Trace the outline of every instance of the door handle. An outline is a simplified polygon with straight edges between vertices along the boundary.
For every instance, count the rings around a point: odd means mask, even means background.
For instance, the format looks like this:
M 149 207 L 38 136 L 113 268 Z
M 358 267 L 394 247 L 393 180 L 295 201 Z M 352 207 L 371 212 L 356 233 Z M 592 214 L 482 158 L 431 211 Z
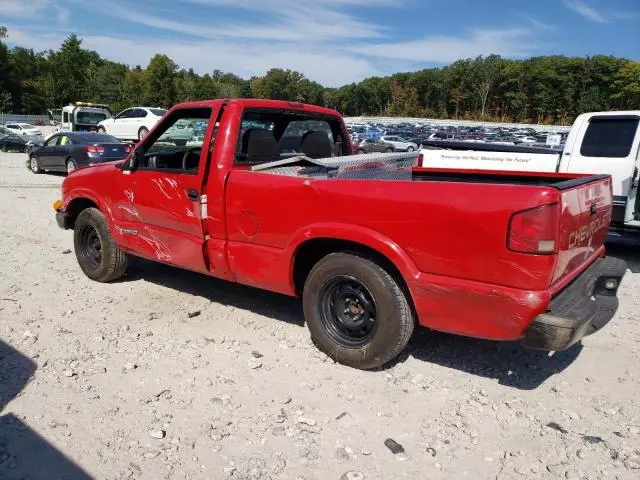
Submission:
M 197 190 L 195 189 L 188 189 L 187 194 L 188 198 L 192 200 L 198 200 L 199 195 Z

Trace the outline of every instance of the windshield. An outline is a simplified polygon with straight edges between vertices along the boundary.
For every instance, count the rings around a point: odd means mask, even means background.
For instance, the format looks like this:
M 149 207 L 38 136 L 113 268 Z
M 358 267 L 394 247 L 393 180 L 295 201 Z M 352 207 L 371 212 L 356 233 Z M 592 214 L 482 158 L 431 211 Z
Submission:
M 20 126 L 24 129 L 34 129 L 37 128 L 33 125 L 25 123 L 20 124 Z
M 153 108 L 148 110 L 153 114 L 157 116 L 162 116 L 168 111 L 164 109 L 157 109 Z
M 80 124 L 91 125 L 97 125 L 101 121 L 107 119 L 107 114 L 102 112 L 82 111 L 78 111 L 76 114 L 76 123 Z

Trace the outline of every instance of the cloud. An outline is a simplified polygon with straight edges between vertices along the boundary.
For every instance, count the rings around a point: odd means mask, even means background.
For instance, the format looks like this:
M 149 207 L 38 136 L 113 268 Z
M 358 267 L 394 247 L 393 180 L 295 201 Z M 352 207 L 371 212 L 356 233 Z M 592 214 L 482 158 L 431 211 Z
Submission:
M 47 8 L 51 5 L 51 0 L 31 0 L 28 4 L 23 0 L 2 0 L 0 3 L 0 7 L 2 14 L 10 18 L 12 17 L 23 18 L 29 18 Z
M 556 30 L 557 28 L 555 25 L 549 24 L 541 21 L 527 14 L 521 13 L 518 15 L 523 18 L 529 22 L 533 27 L 544 30 Z
M 200 74 L 217 69 L 233 72 L 246 78 L 262 74 L 271 67 L 294 69 L 327 86 L 338 86 L 376 75 L 382 75 L 419 68 L 431 63 L 447 63 L 459 59 L 495 53 L 508 57 L 521 57 L 535 51 L 533 28 L 481 29 L 456 34 L 427 36 L 416 41 L 399 41 L 404 32 L 386 25 L 368 21 L 363 13 L 370 9 L 398 7 L 398 0 L 174 0 L 170 8 L 161 6 L 160 2 L 146 3 L 144 8 L 132 0 L 109 0 L 109 9 L 98 3 L 81 0 L 55 0 L 58 7 L 69 7 L 72 13 L 71 21 L 77 18 L 94 18 L 96 12 L 107 19 L 98 30 L 93 29 L 92 21 L 68 25 L 68 11 L 58 12 L 60 23 L 30 21 L 26 24 L 9 25 L 10 43 L 38 50 L 57 48 L 69 33 L 77 33 L 83 40 L 83 47 L 95 50 L 104 58 L 132 65 L 147 65 L 150 58 L 157 53 L 167 54 L 183 68 L 192 68 Z M 188 14 L 194 11 L 202 12 L 198 16 Z M 118 20 L 109 23 L 109 17 Z
M 537 49 L 531 41 L 532 32 L 527 29 L 502 29 L 500 30 L 473 30 L 470 35 L 457 37 L 451 36 L 435 36 L 413 41 L 390 43 L 361 44 L 349 48 L 350 51 L 373 57 L 390 58 L 415 62 L 425 62 L 448 63 L 459 59 L 473 57 L 480 55 L 497 54 L 508 57 L 520 57 L 527 56 Z
M 162 40 L 155 38 L 133 38 L 92 35 L 82 35 L 83 47 L 98 51 L 103 57 L 128 64 L 146 66 L 153 55 L 157 53 L 163 53 L 175 60 L 182 68 L 191 68 L 200 73 L 212 72 L 215 68 L 232 72 L 246 78 L 257 75 L 263 75 L 268 69 L 276 67 L 294 69 L 303 73 L 309 78 L 328 86 L 336 86 L 360 80 L 366 77 L 382 74 L 373 62 L 363 58 L 357 58 L 350 54 L 337 51 L 330 51 L 288 43 L 272 43 L 269 49 L 262 49 L 236 42 L 219 40 L 215 42 L 198 40 Z M 39 51 L 59 46 L 69 33 L 61 31 L 45 35 L 39 32 L 9 27 L 10 42 Z
M 606 23 L 610 20 L 602 13 L 597 10 L 584 2 L 580 0 L 563 0 L 564 5 L 568 8 L 574 11 L 584 17 L 584 18 L 593 22 L 602 23 Z

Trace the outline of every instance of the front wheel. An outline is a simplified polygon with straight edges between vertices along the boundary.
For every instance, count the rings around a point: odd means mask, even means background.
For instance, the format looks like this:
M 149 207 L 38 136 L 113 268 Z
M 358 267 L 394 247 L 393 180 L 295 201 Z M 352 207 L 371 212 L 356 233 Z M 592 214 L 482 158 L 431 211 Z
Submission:
M 7 152 L 8 148 L 7 150 L 7 146 L 6 144 L 2 144 L 1 146 L 0 144 L 0 151 L 5 152 Z
M 392 153 L 394 151 L 392 147 L 391 149 L 390 147 L 386 149 L 385 152 L 388 153 Z
M 66 166 L 67 174 L 70 174 L 77 169 L 77 165 L 75 161 L 72 159 L 68 159 L 66 162 Z
M 415 148 L 414 150 L 414 147 L 410 146 L 409 148 L 408 146 L 407 152 L 414 152 Z
M 42 170 L 40 166 L 38 158 L 36 156 L 32 156 L 29 161 L 29 168 L 33 174 L 38 174 L 42 172 Z
M 314 266 L 305 283 L 303 294 L 304 315 L 313 340 L 319 349 L 338 362 L 358 369 L 369 369 L 381 366 L 393 359 L 406 347 L 414 328 L 414 318 L 407 296 L 397 281 L 377 263 L 357 255 L 345 253 L 334 253 L 325 257 Z
M 100 282 L 109 282 L 120 278 L 125 274 L 128 263 L 127 257 L 116 244 L 111 234 L 107 220 L 103 213 L 95 208 L 87 208 L 80 213 L 75 221 L 74 232 L 74 247 L 77 260 L 84 273 L 93 280 Z

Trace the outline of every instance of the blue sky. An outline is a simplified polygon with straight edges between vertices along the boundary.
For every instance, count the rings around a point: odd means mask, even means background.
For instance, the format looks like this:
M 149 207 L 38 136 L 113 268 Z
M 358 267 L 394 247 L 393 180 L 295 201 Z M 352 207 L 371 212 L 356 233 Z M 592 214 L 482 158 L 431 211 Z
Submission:
M 153 53 L 167 53 L 183 68 L 193 68 L 200 73 L 221 69 L 246 77 L 262 74 L 271 67 L 292 68 L 328 86 L 337 86 L 371 76 L 443 65 L 459 59 L 496 53 L 512 59 L 549 54 L 584 55 L 607 54 L 640 60 L 640 0 L 245 0 L 14 0 L 0 0 L 0 22 L 9 28 L 9 44 L 41 50 L 58 47 L 67 34 L 76 33 L 84 39 L 84 46 L 98 51 L 102 57 L 132 65 L 146 65 Z

